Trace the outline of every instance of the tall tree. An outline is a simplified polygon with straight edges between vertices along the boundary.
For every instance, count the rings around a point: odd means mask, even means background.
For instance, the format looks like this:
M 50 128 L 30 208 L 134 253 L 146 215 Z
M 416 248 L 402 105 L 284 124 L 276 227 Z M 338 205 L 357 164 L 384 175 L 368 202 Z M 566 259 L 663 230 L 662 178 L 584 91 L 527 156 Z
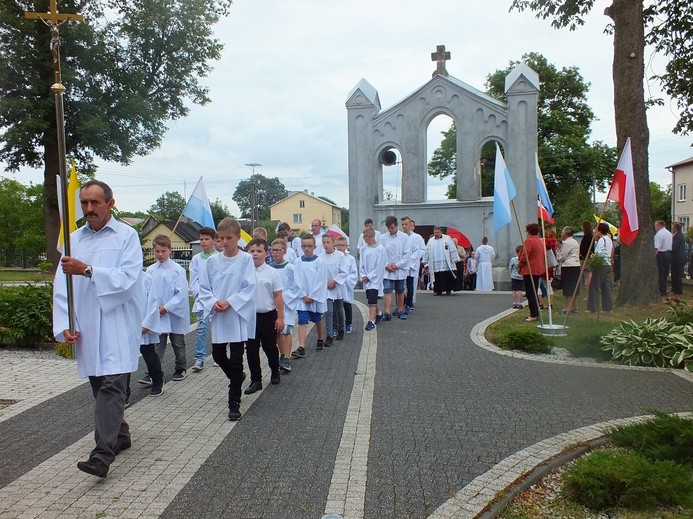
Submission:
M 0 180 L 0 249 L 7 251 L 14 251 L 20 249 L 35 251 L 45 250 L 46 240 L 42 223 L 41 211 L 42 199 L 41 195 L 42 185 L 25 185 L 13 179 L 5 178 Z M 57 241 L 52 243 L 52 247 L 55 248 Z
M 538 148 L 540 165 L 552 200 L 560 196 L 561 190 L 558 185 L 566 186 L 574 182 L 590 186 L 596 181 L 597 187 L 604 188 L 606 180 L 612 176 L 616 162 L 615 149 L 600 142 L 588 143 L 591 125 L 596 117 L 587 103 L 587 94 L 589 87 L 576 67 L 566 67 L 559 69 L 539 53 L 524 54 L 521 60 L 537 72 L 541 81 L 538 102 Z M 441 147 L 436 150 L 429 165 L 429 174 L 441 178 L 451 176 L 453 180 L 447 191 L 448 198 L 456 198 L 456 128 L 454 123 L 449 131 L 444 132 Z M 481 152 L 482 184 L 481 196 L 493 196 L 493 174 L 495 163 L 495 146 L 488 142 Z M 487 94 L 505 101 L 505 78 L 520 61 L 511 61 L 508 68 L 497 70 L 487 76 Z
M 645 69 L 644 60 L 646 41 L 669 58 L 666 74 L 660 76 L 666 91 L 678 101 L 683 113 L 674 131 L 685 133 L 693 131 L 693 110 L 691 103 L 693 77 L 690 73 L 693 53 L 690 43 L 690 35 L 693 28 L 693 5 L 679 0 L 664 0 L 653 2 L 645 9 L 643 0 L 612 0 L 612 4 L 603 13 L 610 18 L 614 39 L 614 53 L 612 71 L 614 90 L 614 108 L 618 150 L 623 150 L 627 137 L 631 139 L 639 229 L 638 237 L 631 246 L 622 247 L 621 287 L 617 299 L 617 305 L 645 306 L 658 298 L 656 269 L 652 256 L 652 241 L 654 232 L 652 223 L 648 168 L 649 129 L 647 124 L 645 95 L 643 86 Z M 552 25 L 557 28 L 567 27 L 571 30 L 584 23 L 584 17 L 594 6 L 595 0 L 512 0 L 511 9 L 531 9 L 541 19 L 552 18 Z
M 204 104 L 209 101 L 208 89 L 199 83 L 210 71 L 209 61 L 220 58 L 222 46 L 212 35 L 213 25 L 228 12 L 232 0 L 149 0 L 145 2 L 132 2 L 125 0 L 60 0 L 60 11 L 85 14 L 85 22 L 64 24 L 60 27 L 63 62 L 63 82 L 67 89 L 65 96 L 66 146 L 68 155 L 76 157 L 81 174 L 94 169 L 94 157 L 127 164 L 137 155 L 144 155 L 159 146 L 166 130 L 166 122 L 188 115 L 189 109 L 186 103 Z M 0 99 L 0 157 L 8 171 L 17 171 L 21 165 L 44 169 L 44 215 L 48 258 L 57 263 L 58 256 L 52 244 L 56 242 L 59 222 L 56 193 L 56 176 L 59 170 L 53 95 L 49 89 L 53 81 L 53 66 L 49 51 L 50 29 L 42 23 L 24 19 L 24 11 L 48 12 L 48 0 L 5 0 L 0 5 L 0 82 L 3 86 L 3 95 Z
M 238 206 L 244 218 L 253 216 L 251 212 L 254 200 L 257 212 L 256 219 L 262 220 L 266 220 L 270 218 L 269 210 L 270 206 L 286 197 L 288 193 L 284 185 L 277 177 L 273 178 L 268 178 L 260 174 L 256 173 L 249 178 L 240 182 L 239 183 L 232 197 Z
M 223 203 L 220 198 L 218 198 L 210 203 L 210 207 L 214 221 L 217 224 L 226 217 L 231 216 L 228 206 Z
M 156 200 L 154 204 L 150 207 L 149 212 L 159 220 L 176 220 L 179 218 L 186 206 L 186 201 L 182 195 L 178 192 L 174 192 L 168 191 L 159 196 Z

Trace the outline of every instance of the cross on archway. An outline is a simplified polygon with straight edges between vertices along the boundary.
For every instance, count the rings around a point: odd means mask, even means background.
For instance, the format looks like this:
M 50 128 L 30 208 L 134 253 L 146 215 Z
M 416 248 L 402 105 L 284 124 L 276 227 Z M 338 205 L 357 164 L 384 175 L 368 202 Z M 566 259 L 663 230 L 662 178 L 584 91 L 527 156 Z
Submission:
M 447 77 L 449 75 L 446 69 L 446 61 L 451 59 L 451 53 L 445 51 L 445 45 L 437 45 L 437 49 L 435 53 L 431 53 L 431 57 L 432 61 L 437 61 L 437 66 L 436 71 L 432 72 L 432 77 L 435 77 L 437 75 L 441 75 Z

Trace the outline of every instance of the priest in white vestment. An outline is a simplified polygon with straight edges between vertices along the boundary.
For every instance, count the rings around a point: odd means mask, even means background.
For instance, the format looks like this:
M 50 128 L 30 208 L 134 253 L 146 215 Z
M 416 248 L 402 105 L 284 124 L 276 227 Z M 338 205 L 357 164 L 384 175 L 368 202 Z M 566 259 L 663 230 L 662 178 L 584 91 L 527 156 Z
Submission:
M 442 233 L 442 227 L 434 227 L 434 236 L 428 241 L 424 255 L 423 260 L 425 264 L 429 265 L 429 270 L 432 270 L 434 274 L 433 290 L 435 295 L 440 295 L 444 292 L 450 294 L 455 287 L 456 263 L 459 259 L 456 246 L 450 237 Z
M 474 254 L 477 262 L 477 268 L 476 291 L 494 291 L 494 284 L 492 274 L 492 264 L 495 257 L 495 252 L 492 246 L 488 245 L 488 241 L 487 237 L 483 237 L 482 241 L 482 245 L 477 248 Z

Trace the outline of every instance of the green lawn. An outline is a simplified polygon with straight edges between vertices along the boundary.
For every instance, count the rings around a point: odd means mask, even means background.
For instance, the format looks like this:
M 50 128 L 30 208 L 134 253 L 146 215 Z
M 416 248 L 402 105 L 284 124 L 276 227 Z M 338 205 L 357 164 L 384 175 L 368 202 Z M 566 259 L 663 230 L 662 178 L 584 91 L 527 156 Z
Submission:
M 24 270 L 0 270 L 0 282 L 10 282 L 33 281 L 44 281 L 44 276 L 37 270 L 30 270 L 26 269 Z M 51 274 L 46 275 L 48 281 L 53 281 L 53 275 Z
M 620 325 L 622 321 L 631 320 L 642 322 L 648 317 L 665 317 L 669 308 L 667 304 L 660 302 L 652 304 L 645 308 L 638 308 L 630 307 L 624 308 L 614 307 L 613 313 L 592 314 L 586 311 L 586 295 L 580 294 L 579 313 L 570 315 L 565 322 L 565 316 L 560 313 L 563 308 L 563 297 L 560 295 L 555 299 L 552 312 L 553 324 L 565 324 L 569 327 L 565 337 L 549 337 L 553 345 L 567 350 L 575 357 L 590 357 L 599 360 L 610 360 L 610 354 L 601 350 L 599 343 L 601 337 Z M 535 329 L 539 322 L 525 323 L 523 319 L 530 314 L 526 308 L 506 317 L 488 327 L 485 335 L 488 340 L 494 344 L 498 344 L 498 339 L 510 331 L 526 329 Z M 684 285 L 684 293 L 681 299 L 686 302 L 689 306 L 693 305 L 693 287 Z M 548 324 L 548 310 L 542 310 L 544 324 Z M 617 288 L 612 293 L 615 302 L 617 294 Z

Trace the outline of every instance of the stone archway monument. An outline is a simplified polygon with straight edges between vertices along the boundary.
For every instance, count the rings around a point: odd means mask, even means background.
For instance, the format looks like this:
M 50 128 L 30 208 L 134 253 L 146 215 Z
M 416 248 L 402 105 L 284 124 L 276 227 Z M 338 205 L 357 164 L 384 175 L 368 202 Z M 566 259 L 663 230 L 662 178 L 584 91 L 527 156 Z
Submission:
M 361 234 L 364 218 L 372 218 L 378 228 L 389 213 L 398 216 L 409 215 L 419 224 L 450 226 L 462 230 L 476 247 L 486 235 L 499 255 L 499 265 L 505 268 L 520 239 L 515 222 L 493 235 L 493 197 L 481 197 L 481 149 L 487 142 L 496 141 L 501 145 L 507 165 L 517 190 L 515 203 L 521 227 L 537 218 L 535 171 L 535 155 L 537 151 L 537 109 L 539 86 L 539 76 L 525 64 L 520 64 L 505 78 L 506 104 L 447 74 L 446 62 L 452 57 L 441 44 L 431 56 L 437 65 L 432 79 L 394 106 L 382 112 L 377 90 L 362 78 L 349 94 L 346 103 L 348 123 L 349 225 L 352 241 Z M 427 130 L 430 122 L 441 113 L 447 115 L 455 122 L 457 129 L 457 200 L 427 200 Z M 402 157 L 401 202 L 383 201 L 383 164 L 392 164 L 394 150 Z

